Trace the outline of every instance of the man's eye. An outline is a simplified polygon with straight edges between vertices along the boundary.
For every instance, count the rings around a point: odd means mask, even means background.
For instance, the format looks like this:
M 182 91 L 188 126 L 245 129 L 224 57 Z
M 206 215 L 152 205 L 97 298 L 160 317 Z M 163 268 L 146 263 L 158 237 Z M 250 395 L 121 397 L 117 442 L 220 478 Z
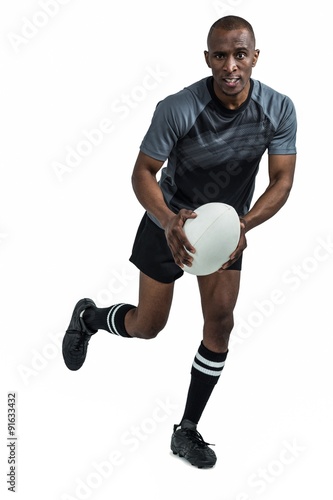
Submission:
M 238 59 L 244 59 L 246 56 L 246 54 L 241 52 L 242 53 L 238 53 L 237 56 Z

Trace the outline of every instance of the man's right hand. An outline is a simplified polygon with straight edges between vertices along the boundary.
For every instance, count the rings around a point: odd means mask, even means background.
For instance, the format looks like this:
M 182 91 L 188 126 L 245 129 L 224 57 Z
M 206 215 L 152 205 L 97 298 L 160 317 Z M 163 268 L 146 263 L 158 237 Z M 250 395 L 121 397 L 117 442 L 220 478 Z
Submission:
M 167 242 L 171 251 L 176 264 L 181 268 L 185 265 L 190 266 L 192 265 L 193 257 L 188 252 L 195 254 L 195 249 L 186 237 L 183 227 L 187 219 L 192 219 L 198 216 L 196 213 L 190 210 L 185 209 L 181 209 L 178 214 L 176 214 L 171 218 L 164 228 Z

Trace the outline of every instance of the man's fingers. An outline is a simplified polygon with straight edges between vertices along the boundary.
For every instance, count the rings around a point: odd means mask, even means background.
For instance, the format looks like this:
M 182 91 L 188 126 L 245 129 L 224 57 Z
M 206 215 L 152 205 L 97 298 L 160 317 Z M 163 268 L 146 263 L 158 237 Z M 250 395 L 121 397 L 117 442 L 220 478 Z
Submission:
M 179 240 L 177 245 L 176 246 L 172 246 L 171 249 L 176 264 L 182 267 L 185 265 L 192 266 L 193 256 L 190 254 L 195 252 L 195 250 L 193 246 L 188 242 L 186 247 L 185 248 L 184 241 L 185 240 Z

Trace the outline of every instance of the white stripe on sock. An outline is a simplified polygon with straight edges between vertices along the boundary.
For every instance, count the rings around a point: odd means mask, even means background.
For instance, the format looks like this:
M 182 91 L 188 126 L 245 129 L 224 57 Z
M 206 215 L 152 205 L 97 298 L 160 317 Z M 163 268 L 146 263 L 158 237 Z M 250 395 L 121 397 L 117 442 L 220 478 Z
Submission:
M 107 318 L 107 322 L 109 329 L 112 333 L 114 333 L 119 336 L 122 335 L 117 331 L 114 320 L 115 316 L 115 315 L 120 308 L 125 304 L 123 303 L 119 304 L 117 304 L 112 307 L 109 312 Z M 111 320 L 110 322 L 110 318 L 111 316 Z
M 206 365 L 210 367 L 219 368 L 223 368 L 225 364 L 225 361 L 219 362 L 217 362 L 211 361 L 205 358 L 197 352 L 196 357 L 197 359 Z
M 220 371 L 215 371 L 207 369 L 198 364 L 194 361 L 193 363 L 193 367 L 197 369 L 199 371 L 207 375 L 214 376 L 220 376 L 222 372 L 222 368 Z

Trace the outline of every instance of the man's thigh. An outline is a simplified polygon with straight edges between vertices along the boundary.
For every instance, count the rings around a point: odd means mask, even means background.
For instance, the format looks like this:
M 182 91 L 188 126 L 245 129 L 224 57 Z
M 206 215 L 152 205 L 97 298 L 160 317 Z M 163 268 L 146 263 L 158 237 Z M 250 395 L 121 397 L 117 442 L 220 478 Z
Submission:
M 163 329 L 168 319 L 173 297 L 174 283 L 164 283 L 157 281 L 141 272 L 140 273 L 139 296 L 138 306 L 127 314 L 125 321 L 125 325 L 127 330 L 130 335 L 146 338 L 153 338 Z

